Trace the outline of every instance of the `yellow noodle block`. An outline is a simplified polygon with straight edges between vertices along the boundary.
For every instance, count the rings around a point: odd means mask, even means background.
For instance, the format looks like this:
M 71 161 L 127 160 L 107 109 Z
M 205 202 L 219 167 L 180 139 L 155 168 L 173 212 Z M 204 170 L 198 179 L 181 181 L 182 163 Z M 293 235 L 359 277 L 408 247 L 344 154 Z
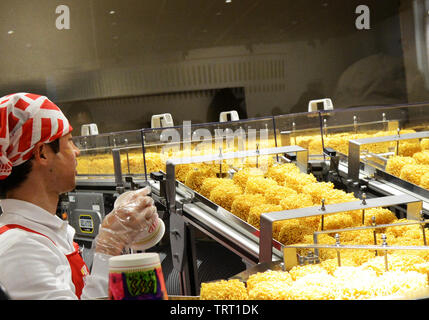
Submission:
M 234 200 L 231 207 L 231 213 L 232 213 L 237 216 L 241 219 L 245 221 L 249 220 L 248 219 L 250 209 L 255 206 L 265 204 L 265 197 L 261 194 L 241 194 L 243 195 L 238 195 Z
M 340 260 L 341 266 L 338 265 L 338 258 L 336 257 L 332 257 L 321 262 L 321 267 L 325 269 L 328 273 L 328 274 L 333 275 L 335 271 L 336 270 L 340 267 L 356 267 L 357 265 L 354 260 L 343 258 L 341 256 Z
M 293 219 L 291 220 L 285 220 L 281 222 L 281 226 L 280 231 L 278 235 L 278 241 L 286 245 L 291 244 L 298 243 L 303 241 L 305 235 L 312 233 L 313 229 L 309 225 L 302 222 L 301 219 Z
M 419 184 L 422 188 L 429 189 L 429 171 L 428 173 L 423 174 L 420 180 L 420 184 Z
M 344 213 L 335 213 L 337 214 L 332 214 L 324 216 L 324 230 L 341 229 L 351 227 L 354 225 L 353 219 L 351 215 Z
M 216 173 L 213 167 L 201 166 L 199 166 L 187 172 L 185 180 L 185 185 L 189 187 L 197 192 L 199 192 L 204 180 L 207 178 L 212 178 L 216 177 Z
M 388 227 L 385 232 L 387 239 L 392 238 L 400 237 L 404 237 L 404 236 L 408 231 L 421 232 L 421 228 L 419 224 L 414 224 L 410 225 L 404 225 L 398 226 Z M 410 220 L 403 218 L 404 219 L 399 219 L 395 221 L 393 221 L 393 224 L 398 223 L 410 222 L 414 222 L 414 220 Z
M 340 241 L 340 243 L 359 244 L 374 244 L 374 235 L 373 230 L 351 230 L 353 231 L 348 231 L 339 233 Z
M 307 194 L 302 193 L 299 193 L 295 194 L 291 194 L 289 195 L 285 198 L 281 200 L 279 204 L 283 209 L 284 210 L 289 210 L 299 208 L 309 207 L 313 206 L 313 202 L 311 196 Z
M 291 138 L 291 144 L 295 144 L 299 146 L 308 150 L 309 150 L 310 146 L 310 143 L 316 139 L 321 139 L 320 136 L 321 135 L 317 136 L 309 135 L 311 136 L 300 136 Z
M 261 177 L 257 176 L 259 177 L 249 177 L 247 181 L 245 189 L 245 193 L 252 194 L 256 193 L 265 194 L 265 192 L 269 189 L 274 186 L 277 186 L 277 182 L 274 180 L 270 178 L 265 178 Z
M 398 220 L 395 214 L 391 211 L 387 209 L 383 208 L 373 208 L 365 210 L 364 223 L 366 225 L 372 225 L 372 217 L 375 217 L 375 223 L 378 224 L 388 224 L 392 223 L 397 220 Z
M 414 154 L 413 155 L 412 157 L 416 160 L 417 164 L 429 165 L 429 150 L 425 150 L 425 151 L 418 152 Z
M 264 272 L 258 272 L 254 274 L 250 275 L 246 283 L 247 283 L 247 289 L 248 291 L 252 290 L 257 283 L 268 281 L 283 282 L 290 285 L 292 284 L 292 278 L 290 274 L 286 271 L 270 270 L 268 270 Z
M 246 186 L 248 178 L 251 177 L 264 177 L 264 173 L 261 169 L 255 168 L 244 168 L 235 173 L 234 172 L 233 181 L 237 184 L 244 190 Z
M 267 189 L 264 194 L 266 202 L 272 204 L 280 204 L 281 201 L 291 195 L 296 195 L 297 193 L 295 190 L 287 187 L 278 185 L 274 185 Z
M 388 268 L 389 271 L 417 271 L 415 264 L 421 264 L 427 262 L 423 258 L 417 255 L 413 255 L 409 254 L 405 255 L 399 255 L 395 253 L 393 254 L 387 254 Z M 365 270 L 365 269 L 369 269 L 375 271 L 379 275 L 385 272 L 385 256 L 378 256 L 373 258 L 362 264 L 361 268 Z
M 90 164 L 91 162 L 88 156 L 79 156 L 76 169 L 79 175 L 80 174 L 89 174 L 90 172 Z
M 222 280 L 214 282 L 205 283 L 201 283 L 200 294 L 200 300 L 244 300 L 248 299 L 248 295 L 247 290 L 243 282 L 242 282 L 237 279 L 231 280 Z
M 276 180 L 278 184 L 284 184 L 286 178 L 285 175 L 292 172 L 296 173 L 300 173 L 299 169 L 295 164 L 291 163 L 287 163 L 283 164 L 275 165 L 269 168 L 267 172 L 267 177 Z
M 324 272 L 319 273 L 308 274 L 300 278 L 293 283 L 289 290 L 288 300 L 330 300 L 335 299 L 335 279 L 330 275 Z
M 250 209 L 247 222 L 255 227 L 259 229 L 260 227 L 260 218 L 261 214 L 271 212 L 277 211 L 281 211 L 282 209 L 283 208 L 279 205 L 267 204 L 260 204 L 262 205 L 257 205 L 253 207 Z
M 145 154 L 145 158 L 147 170 L 150 174 L 150 172 L 154 172 L 162 170 L 162 171 L 166 172 L 166 158 L 163 154 L 159 153 L 151 153 L 151 152 Z M 136 157 L 136 161 L 143 158 L 143 157 L 140 153 L 140 155 L 136 154 L 135 157 Z
M 422 139 L 420 142 L 420 145 L 422 150 L 429 150 L 429 138 L 424 138 L 426 139 Z
M 183 183 L 185 182 L 188 172 L 192 170 L 196 167 L 198 167 L 198 165 L 194 164 L 181 164 L 175 166 L 175 174 L 176 180 L 178 180 Z
M 322 198 L 326 198 L 327 197 L 325 195 L 329 192 L 334 189 L 334 184 L 331 182 L 314 182 L 303 186 L 302 191 L 303 193 L 308 194 L 312 197 L 312 201 L 317 204 L 321 203 Z
M 319 264 L 306 264 L 308 265 L 298 266 L 294 266 L 290 271 L 289 269 L 289 273 L 291 276 L 293 281 L 295 281 L 309 274 L 317 273 L 320 274 L 326 274 L 327 276 L 328 272 Z
M 417 163 L 415 159 L 411 157 L 393 156 L 387 161 L 386 168 L 385 167 L 386 172 L 395 176 L 399 177 L 401 173 L 402 167 L 408 164 L 415 164 Z
M 237 196 L 242 194 L 242 190 L 239 186 L 234 184 L 234 185 L 227 184 L 225 185 L 220 185 L 214 188 L 210 193 L 209 199 L 220 206 L 229 211 L 231 210 L 231 207 L 234 200 Z
M 91 173 L 96 174 L 112 174 L 114 173 L 113 160 L 112 156 L 104 155 L 100 155 L 102 156 L 96 156 L 94 159 L 93 157 L 90 166 Z
M 285 173 L 285 177 L 283 185 L 287 187 L 291 188 L 297 191 L 298 192 L 302 192 L 303 187 L 308 184 L 317 182 L 317 180 L 312 173 L 308 174 L 299 172 L 290 172 L 286 174 Z
M 267 281 L 258 282 L 253 285 L 248 291 L 249 300 L 286 300 L 290 299 L 290 289 L 291 285 L 288 281 L 269 280 L 265 280 Z
M 376 273 L 371 270 L 363 270 L 359 268 L 351 267 L 340 267 L 335 270 L 333 275 L 336 280 L 336 294 L 335 292 L 336 299 L 346 300 L 350 300 L 367 299 L 373 297 L 377 295 L 376 289 L 374 285 L 377 281 L 377 277 Z
M 409 156 L 409 157 L 413 156 L 413 154 L 421 151 L 421 148 L 420 143 L 418 139 L 414 140 L 402 141 L 399 143 L 399 150 L 398 155 L 403 156 Z
M 373 250 L 359 249 L 351 249 L 349 250 L 342 250 L 340 254 L 341 254 L 341 258 L 349 259 L 355 262 L 357 264 L 355 265 L 360 265 L 364 263 L 375 256 L 375 251 Z
M 323 152 L 322 141 L 319 136 L 319 138 L 317 139 L 313 139 L 315 140 L 310 141 L 308 148 L 308 150 L 310 154 L 322 154 Z
M 384 273 L 378 277 L 377 288 L 377 296 L 394 296 L 407 298 L 407 295 L 411 295 L 419 290 L 426 289 L 428 286 L 427 275 L 418 272 L 412 271 L 407 272 L 397 271 L 390 271 Z
M 205 178 L 200 188 L 200 193 L 207 198 L 209 198 L 210 194 L 211 191 L 216 187 L 220 185 L 234 185 L 234 183 L 232 179 L 224 178 L 210 177 L 212 178 Z

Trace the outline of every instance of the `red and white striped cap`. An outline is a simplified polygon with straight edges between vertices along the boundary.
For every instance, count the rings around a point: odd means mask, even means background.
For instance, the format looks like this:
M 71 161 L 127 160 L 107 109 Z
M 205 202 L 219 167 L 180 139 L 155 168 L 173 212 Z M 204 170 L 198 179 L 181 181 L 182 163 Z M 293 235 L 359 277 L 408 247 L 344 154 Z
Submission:
M 16 93 L 0 98 L 0 180 L 6 179 L 10 175 L 13 166 L 17 166 L 23 163 L 32 157 L 34 146 L 39 142 L 44 142 L 48 143 L 65 135 L 73 130 L 69 122 L 60 109 L 52 102 L 47 97 L 29 93 Z

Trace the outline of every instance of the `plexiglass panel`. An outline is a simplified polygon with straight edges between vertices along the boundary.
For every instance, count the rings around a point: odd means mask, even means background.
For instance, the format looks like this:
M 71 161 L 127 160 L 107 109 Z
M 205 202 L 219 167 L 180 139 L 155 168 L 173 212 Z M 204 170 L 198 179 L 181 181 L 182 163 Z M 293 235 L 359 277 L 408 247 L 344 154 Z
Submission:
M 112 176 L 114 173 L 114 166 L 112 150 L 118 149 L 120 153 L 121 169 L 123 174 L 144 174 L 144 161 L 143 156 L 140 130 L 127 131 L 88 136 L 82 136 L 74 137 L 73 139 L 80 152 L 77 169 L 79 178 L 95 176 L 93 177 Z

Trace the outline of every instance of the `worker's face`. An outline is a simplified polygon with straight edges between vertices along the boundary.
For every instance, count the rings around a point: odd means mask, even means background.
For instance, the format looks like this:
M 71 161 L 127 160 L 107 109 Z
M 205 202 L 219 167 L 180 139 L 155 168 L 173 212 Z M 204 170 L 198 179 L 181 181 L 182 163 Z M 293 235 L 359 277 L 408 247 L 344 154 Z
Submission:
M 75 177 L 77 173 L 76 169 L 77 163 L 76 159 L 79 155 L 79 149 L 75 145 L 72 140 L 72 135 L 69 133 L 59 139 L 59 152 L 55 154 L 52 158 L 51 168 L 50 172 L 53 184 L 53 187 L 57 188 L 58 193 L 62 193 L 70 191 L 74 189 L 75 185 Z

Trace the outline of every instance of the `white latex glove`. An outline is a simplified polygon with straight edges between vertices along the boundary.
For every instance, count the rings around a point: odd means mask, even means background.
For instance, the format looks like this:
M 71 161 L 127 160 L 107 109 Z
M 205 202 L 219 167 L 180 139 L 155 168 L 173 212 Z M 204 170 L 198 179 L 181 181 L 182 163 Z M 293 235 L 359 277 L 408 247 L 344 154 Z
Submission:
M 148 231 L 150 227 L 158 217 L 157 210 L 151 197 L 147 196 L 150 192 L 150 188 L 146 187 L 135 191 L 130 191 L 123 194 L 117 199 L 114 205 L 114 209 L 106 216 L 102 223 L 95 241 L 95 252 L 111 255 L 119 255 L 125 247 L 129 247 L 140 233 Z

